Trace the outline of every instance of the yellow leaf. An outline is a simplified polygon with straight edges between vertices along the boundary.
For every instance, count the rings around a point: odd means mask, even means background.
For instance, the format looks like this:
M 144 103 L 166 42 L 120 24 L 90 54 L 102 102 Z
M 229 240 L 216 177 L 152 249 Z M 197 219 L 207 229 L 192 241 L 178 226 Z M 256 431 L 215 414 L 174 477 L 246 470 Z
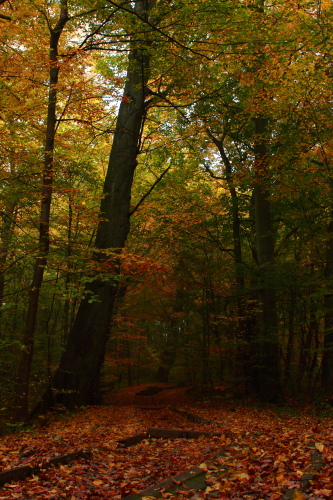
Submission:
M 324 444 L 320 443 L 315 443 L 315 447 L 319 452 L 323 452 L 324 448 Z
M 283 474 L 279 474 L 276 476 L 276 480 L 278 484 L 281 483 L 283 483 L 285 479 L 285 475 Z
M 238 478 L 240 479 L 244 479 L 248 480 L 249 479 L 249 475 L 247 473 L 243 472 L 239 474 L 238 473 Z
M 95 486 L 99 486 L 105 483 L 101 480 L 94 480 L 93 483 Z
M 208 467 L 206 463 L 201 463 L 198 467 L 204 471 L 208 472 L 206 471 L 208 471 Z
M 28 478 L 27 481 L 32 482 L 37 482 L 39 481 L 39 477 L 34 475 L 33 474 L 32 478 Z
M 284 454 L 281 455 L 280 454 L 276 460 L 275 460 L 274 464 L 275 466 L 281 462 L 283 462 L 287 461 L 286 455 Z

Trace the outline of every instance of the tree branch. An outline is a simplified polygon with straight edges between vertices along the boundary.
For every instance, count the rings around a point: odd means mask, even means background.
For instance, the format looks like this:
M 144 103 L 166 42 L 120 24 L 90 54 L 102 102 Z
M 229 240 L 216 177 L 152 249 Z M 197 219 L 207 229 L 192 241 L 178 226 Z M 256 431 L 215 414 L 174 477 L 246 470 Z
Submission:
M 138 209 L 145 200 L 151 193 L 159 182 L 162 180 L 166 173 L 170 170 L 171 166 L 172 165 L 169 165 L 156 180 L 152 185 L 150 188 L 139 201 L 134 208 L 130 211 L 129 216 L 132 216 Z
M 106 0 L 115 7 L 119 7 L 126 12 L 133 14 L 150 27 L 154 31 L 158 32 L 160 34 L 169 41 L 182 48 L 196 55 L 204 58 L 210 61 L 214 60 L 208 56 L 197 51 L 192 49 L 166 33 L 155 25 L 148 20 L 150 19 L 146 19 L 134 10 L 123 7 L 118 4 L 112 0 Z

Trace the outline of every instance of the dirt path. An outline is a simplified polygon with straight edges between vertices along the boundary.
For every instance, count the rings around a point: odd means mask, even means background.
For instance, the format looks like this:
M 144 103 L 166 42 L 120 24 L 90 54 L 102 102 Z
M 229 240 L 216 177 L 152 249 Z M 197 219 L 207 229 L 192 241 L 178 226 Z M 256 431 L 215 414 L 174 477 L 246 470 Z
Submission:
M 0 491 L 0 499 L 82 500 L 134 498 L 145 498 L 141 491 L 146 491 L 162 482 L 182 473 L 193 475 L 191 471 L 199 469 L 197 477 L 204 481 L 200 486 L 187 483 L 185 479 L 176 479 L 177 484 L 160 486 L 156 493 L 170 499 L 182 499 L 279 500 L 290 490 L 297 500 L 327 500 L 333 498 L 332 466 L 333 462 L 333 425 L 329 418 L 320 422 L 307 414 L 296 416 L 287 411 L 281 416 L 269 409 L 260 410 L 241 406 L 225 406 L 221 403 L 193 404 L 183 388 L 169 388 L 153 395 L 136 396 L 137 392 L 144 391 L 147 385 L 129 389 L 116 396 L 109 396 L 109 406 L 87 408 L 75 414 L 50 418 L 47 426 L 0 438 L 0 468 L 5 471 L 22 466 L 40 467 L 39 473 L 22 480 L 6 483 Z M 182 431 L 195 431 L 190 440 L 183 437 L 159 439 L 145 434 L 149 428 L 175 429 Z M 42 465 L 45 461 L 78 451 L 88 454 L 56 468 L 43 469 Z M 313 464 L 309 441 L 311 436 L 314 449 L 322 458 L 321 470 L 305 483 L 301 480 Z M 126 448 L 118 442 L 136 435 L 144 435 L 137 443 Z M 188 419 L 189 414 L 195 414 L 199 419 Z M 307 487 L 301 492 L 302 485 Z

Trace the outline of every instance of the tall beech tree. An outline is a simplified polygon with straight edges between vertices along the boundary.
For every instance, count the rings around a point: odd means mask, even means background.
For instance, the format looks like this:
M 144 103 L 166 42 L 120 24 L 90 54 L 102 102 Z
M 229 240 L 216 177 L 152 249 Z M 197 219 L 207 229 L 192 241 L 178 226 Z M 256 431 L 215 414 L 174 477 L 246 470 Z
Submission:
M 263 401 L 277 401 L 281 394 L 279 358 L 278 319 L 277 314 L 276 293 L 274 287 L 274 230 L 272 220 L 272 215 L 269 186 L 270 174 L 268 170 L 269 164 L 269 153 L 266 145 L 268 120 L 264 117 L 258 117 L 254 118 L 256 139 L 254 144 L 256 179 L 253 193 L 256 236 L 256 245 L 258 265 L 258 283 L 260 303 L 260 310 L 258 325 L 258 337 L 256 341 L 257 349 L 255 358 L 258 366 L 258 393 Z
M 75 405 L 94 404 L 99 402 L 100 373 L 105 354 L 106 345 L 109 335 L 111 319 L 119 282 L 118 278 L 121 265 L 118 256 L 125 244 L 130 228 L 130 212 L 131 190 L 139 152 L 142 132 L 147 111 L 146 101 L 150 59 L 149 51 L 150 41 L 141 24 L 137 35 L 132 34 L 130 44 L 127 73 L 123 96 L 119 109 L 100 207 L 100 214 L 95 243 L 94 262 L 109 271 L 104 278 L 93 278 L 87 283 L 86 290 L 67 340 L 66 347 L 57 370 L 36 411 L 43 411 L 58 403 L 71 407 Z M 135 3 L 133 12 L 141 18 L 148 20 L 153 3 L 146 0 L 140 0 Z

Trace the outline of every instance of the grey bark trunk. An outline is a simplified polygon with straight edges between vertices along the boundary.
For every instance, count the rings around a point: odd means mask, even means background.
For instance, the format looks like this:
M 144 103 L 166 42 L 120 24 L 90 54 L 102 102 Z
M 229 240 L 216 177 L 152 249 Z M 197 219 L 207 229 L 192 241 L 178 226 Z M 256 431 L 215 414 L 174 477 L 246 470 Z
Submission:
M 276 303 L 276 295 L 274 287 L 274 247 L 273 228 L 271 214 L 270 194 L 267 185 L 267 167 L 268 163 L 267 150 L 264 136 L 268 125 L 266 118 L 257 117 L 255 121 L 255 133 L 257 137 L 255 147 L 256 169 L 256 182 L 253 193 L 255 218 L 257 255 L 259 268 L 259 296 L 261 311 L 258 324 L 258 341 L 257 345 L 258 353 L 258 393 L 261 400 L 269 402 L 277 401 L 281 395 L 280 382 L 278 326 Z
M 325 311 L 324 323 L 325 329 L 324 338 L 322 366 L 322 380 L 321 378 L 322 387 L 326 392 L 331 393 L 333 392 L 333 293 L 327 293 L 324 299 Z M 329 223 L 328 228 L 329 239 L 326 244 L 326 256 L 325 277 L 327 280 L 331 280 L 333 276 L 333 212 L 331 213 L 332 219 Z M 327 286 L 331 288 L 331 285 Z
M 136 44 L 133 39 L 130 51 L 126 82 L 123 99 L 120 105 L 100 207 L 100 217 L 96 235 L 94 260 L 99 264 L 109 263 L 108 251 L 113 250 L 115 254 L 120 253 L 124 246 L 130 229 L 130 213 L 131 191 L 140 145 L 141 135 L 146 113 L 145 100 L 146 89 L 149 73 L 149 57 L 147 51 L 148 45 L 144 46 L 142 40 Z M 114 262 L 113 276 L 107 279 L 93 279 L 86 285 L 86 293 L 80 304 L 75 320 L 68 337 L 67 344 L 52 382 L 33 414 L 41 413 L 58 404 L 71 408 L 77 405 L 96 404 L 100 402 L 100 372 L 105 355 L 106 345 L 109 335 L 110 325 L 117 291 L 120 268 L 119 262 Z M 142 16 L 148 15 L 149 3 L 143 0 L 136 2 L 135 10 Z

